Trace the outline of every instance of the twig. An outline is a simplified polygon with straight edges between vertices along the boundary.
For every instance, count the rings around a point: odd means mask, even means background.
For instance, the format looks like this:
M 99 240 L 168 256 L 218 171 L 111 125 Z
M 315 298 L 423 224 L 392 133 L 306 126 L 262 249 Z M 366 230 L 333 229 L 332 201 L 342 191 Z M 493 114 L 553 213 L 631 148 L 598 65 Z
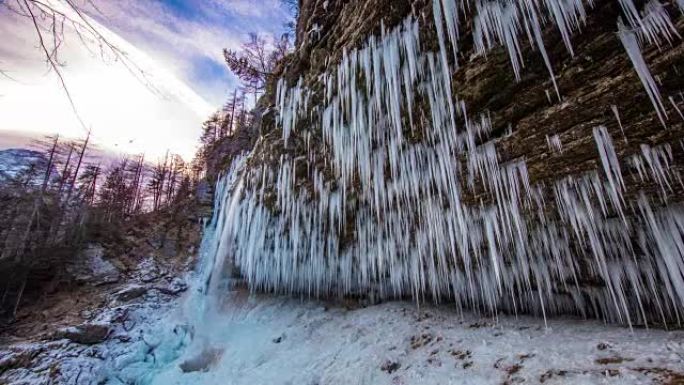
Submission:
M 28 0 L 23 0 L 31 19 L 38 37 L 40 46 L 46 56 L 46 60 L 50 66 L 55 72 L 60 82 L 63 89 L 72 109 L 83 129 L 87 131 L 87 128 L 78 111 L 62 74 L 56 62 L 45 44 L 43 34 L 29 3 Z

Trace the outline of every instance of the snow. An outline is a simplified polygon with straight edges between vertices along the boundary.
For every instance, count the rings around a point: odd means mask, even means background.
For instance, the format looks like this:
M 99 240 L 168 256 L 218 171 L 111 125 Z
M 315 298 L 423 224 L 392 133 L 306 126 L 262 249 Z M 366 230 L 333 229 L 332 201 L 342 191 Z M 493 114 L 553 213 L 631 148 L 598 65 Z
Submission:
M 684 331 L 631 330 L 617 326 L 608 326 L 594 321 L 550 319 L 546 324 L 539 318 L 503 316 L 493 318 L 480 314 L 461 312 L 450 306 L 425 306 L 418 308 L 413 303 L 393 302 L 358 308 L 351 303 L 307 301 L 269 295 L 251 295 L 242 289 L 222 294 L 221 309 L 194 326 L 187 322 L 193 318 L 186 307 L 194 295 L 192 289 L 183 301 L 165 303 L 151 297 L 127 312 L 132 329 L 119 327 L 107 343 L 94 346 L 69 344 L 63 341 L 14 347 L 26 351 L 43 350 L 49 355 L 31 370 L 12 371 L 3 379 L 31 385 L 46 383 L 40 372 L 59 362 L 59 382 L 66 384 L 192 384 L 196 385 L 243 384 L 496 384 L 507 382 L 562 384 L 646 384 L 667 378 L 668 372 L 679 373 L 684 369 Z M 187 373 L 181 369 L 209 351 L 213 358 L 200 370 Z M 120 308 L 100 318 L 116 319 L 123 313 Z M 390 373 L 387 369 L 392 363 L 399 367 Z
M 83 256 L 80 260 L 86 261 L 86 263 L 68 264 L 67 271 L 74 276 L 77 281 L 84 282 L 111 283 L 119 280 L 119 271 L 112 263 L 104 258 L 104 248 L 100 245 L 93 244 L 86 247 L 82 252 Z
M 242 289 L 223 294 L 220 311 L 202 320 L 201 327 L 189 323 L 193 316 L 186 307 L 194 295 L 192 289 L 183 300 L 168 303 L 153 297 L 126 309 L 128 327 L 118 326 L 108 342 L 92 346 L 71 344 L 64 340 L 11 347 L 15 353 L 0 352 L 0 363 L 23 352 L 41 351 L 41 360 L 31 369 L 11 370 L 1 379 L 14 383 L 36 385 L 45 383 L 49 368 L 59 362 L 57 380 L 64 384 L 160 384 L 229 385 L 246 384 L 499 384 L 507 381 L 552 384 L 643 384 L 666 378 L 668 372 L 681 373 L 684 368 L 684 332 L 638 329 L 633 331 L 617 326 L 608 326 L 594 321 L 550 319 L 546 324 L 539 318 L 503 316 L 493 318 L 480 314 L 459 311 L 451 306 L 416 306 L 412 303 L 394 302 L 357 308 L 352 303 L 307 301 L 269 295 L 251 295 Z M 201 370 L 186 373 L 181 369 L 204 353 L 209 351 L 213 358 Z M 117 326 L 124 310 L 119 307 L 97 319 Z M 399 365 L 391 374 L 385 369 L 394 363 Z
M 3 183 L 17 176 L 22 172 L 27 171 L 32 164 L 47 163 L 42 153 L 36 151 L 24 149 L 7 149 L 5 150 L 0 150 L 0 183 Z M 33 176 L 33 183 L 39 183 L 42 175 Z
M 198 352 L 191 347 L 184 357 L 160 371 L 149 384 L 421 384 L 491 384 L 523 380 L 534 383 L 547 373 L 566 372 L 563 376 L 552 376 L 546 383 L 594 383 L 635 384 L 653 381 L 641 368 L 661 367 L 679 371 L 684 366 L 683 332 L 673 332 L 636 330 L 632 335 L 625 329 L 609 327 L 593 322 L 551 320 L 547 329 L 540 319 L 503 317 L 497 321 L 472 314 L 459 314 L 454 309 L 433 307 L 418 310 L 411 304 L 398 302 L 351 310 L 338 307 L 326 308 L 323 303 L 298 301 L 279 297 L 253 296 L 246 298 L 237 295 L 226 303 L 224 312 L 208 325 L 211 330 L 211 348 L 223 352 L 218 362 L 206 371 L 183 373 L 178 364 Z M 400 368 L 391 374 L 380 368 L 387 362 L 397 362 Z M 595 360 L 618 357 L 626 361 L 606 365 L 598 364 Z M 520 364 L 520 370 L 511 375 L 506 372 Z M 608 370 L 617 370 L 617 375 L 605 375 Z M 602 351 L 600 344 L 607 345 Z
M 158 360 L 148 356 L 150 349 L 144 341 L 159 335 L 164 328 L 169 316 L 179 303 L 168 301 L 169 297 L 149 291 L 142 302 L 118 305 L 100 312 L 90 323 L 110 326 L 112 331 L 108 340 L 103 343 L 92 345 L 80 345 L 64 339 L 19 343 L 0 347 L 0 365 L 27 354 L 31 357 L 29 366 L 19 365 L 16 369 L 6 365 L 7 370 L 0 374 L 0 382 L 11 384 L 40 385 L 48 383 L 71 384 L 77 385 L 111 383 L 121 374 L 115 373 L 116 364 L 127 360 L 131 363 L 147 359 Z M 175 343 L 182 343 L 183 339 L 176 339 Z

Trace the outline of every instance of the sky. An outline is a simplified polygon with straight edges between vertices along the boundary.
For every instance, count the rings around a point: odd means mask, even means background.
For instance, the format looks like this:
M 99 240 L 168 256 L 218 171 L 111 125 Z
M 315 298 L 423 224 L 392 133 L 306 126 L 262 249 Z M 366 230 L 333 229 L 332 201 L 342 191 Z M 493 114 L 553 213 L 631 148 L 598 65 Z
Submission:
M 125 66 L 110 54 L 102 55 L 93 41 L 81 41 L 73 30 L 66 28 L 64 41 L 59 50 L 60 67 L 75 107 L 74 111 L 54 71 L 50 71 L 40 51 L 37 36 L 29 19 L 17 15 L 0 6 L 0 69 L 6 76 L 0 76 L 0 148 L 15 146 L 18 132 L 30 136 L 58 133 L 64 137 L 83 137 L 90 127 L 95 142 L 106 149 L 130 153 L 145 153 L 148 158 L 161 157 L 168 150 L 190 159 L 197 148 L 202 122 L 225 102 L 238 82 L 223 62 L 222 48 L 237 49 L 250 31 L 270 36 L 281 34 L 290 16 L 279 0 L 92 0 L 95 7 L 87 6 L 88 18 L 99 32 L 126 54 L 133 66 Z M 59 8 L 64 0 L 46 0 Z

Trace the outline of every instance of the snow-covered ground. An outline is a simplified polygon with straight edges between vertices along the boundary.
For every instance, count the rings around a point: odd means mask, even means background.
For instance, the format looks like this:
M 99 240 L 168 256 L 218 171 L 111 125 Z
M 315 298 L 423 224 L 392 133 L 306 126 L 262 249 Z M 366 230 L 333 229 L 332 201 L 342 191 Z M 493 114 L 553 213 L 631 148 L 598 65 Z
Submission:
M 450 309 L 430 307 L 419 310 L 411 303 L 390 303 L 352 310 L 341 307 L 326 307 L 323 303 L 305 302 L 282 298 L 238 295 L 227 303 L 222 314 L 213 318 L 207 325 L 208 343 L 190 347 L 183 357 L 160 371 L 150 383 L 157 384 L 450 384 L 546 383 L 551 384 L 588 383 L 640 384 L 666 380 L 676 372 L 684 372 L 684 331 L 669 332 L 657 330 L 634 330 L 583 321 L 551 320 L 545 328 L 543 320 L 524 317 L 514 318 L 485 319 L 472 315 L 460 315 Z M 204 350 L 205 361 L 215 361 L 206 371 L 184 373 L 179 364 L 197 361 Z
M 137 302 L 104 314 L 93 322 L 111 324 L 115 329 L 107 341 L 99 345 L 85 346 L 62 340 L 41 344 L 14 346 L 0 356 L 0 366 L 8 363 L 8 351 L 14 350 L 15 359 L 26 352 L 37 352 L 34 367 L 6 372 L 0 380 L 12 384 L 43 384 L 52 377 L 56 384 L 261 384 L 321 385 L 327 384 L 489 384 L 539 383 L 550 384 L 608 384 L 681 383 L 684 370 L 684 331 L 638 330 L 581 320 L 549 320 L 546 328 L 543 320 L 529 317 L 501 317 L 497 320 L 466 314 L 462 315 L 447 307 L 422 307 L 419 311 L 413 303 L 397 302 L 353 309 L 336 304 L 263 295 L 251 295 L 239 290 L 227 296 L 221 311 L 193 327 L 187 322 L 192 316 L 182 304 L 194 295 L 191 291 L 184 301 L 163 301 L 152 291 Z
M 0 184 L 14 177 L 29 167 L 33 163 L 39 162 L 45 158 L 40 152 L 26 149 L 8 149 L 4 150 L 0 150 Z

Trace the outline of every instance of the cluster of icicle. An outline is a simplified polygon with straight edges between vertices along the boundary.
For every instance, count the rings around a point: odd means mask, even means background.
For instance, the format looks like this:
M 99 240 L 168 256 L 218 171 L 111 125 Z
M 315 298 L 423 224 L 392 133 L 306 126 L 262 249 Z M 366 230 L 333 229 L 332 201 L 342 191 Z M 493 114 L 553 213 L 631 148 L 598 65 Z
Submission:
M 363 48 L 346 53 L 335 69 L 319 77 L 316 96 L 301 80 L 291 88 L 281 80 L 277 96 L 278 122 L 286 146 L 291 145 L 295 134 L 308 144 L 313 135 L 322 140 L 324 148 L 309 148 L 306 156 L 281 155 L 276 168 L 263 161 L 245 169 L 239 198 L 220 197 L 231 213 L 222 217 L 234 224 L 223 226 L 216 249 L 231 245 L 218 254 L 229 255 L 253 289 L 312 295 L 363 294 L 383 298 L 410 296 L 417 300 L 454 300 L 460 308 L 472 308 L 494 313 L 501 310 L 540 314 L 573 313 L 627 323 L 644 323 L 651 319 L 680 320 L 684 306 L 684 207 L 663 204 L 680 177 L 669 169 L 673 154 L 668 146 L 645 147 L 626 161 L 639 173 L 632 176 L 661 185 L 661 201 L 651 202 L 644 194 L 634 205 L 624 201 L 625 177 L 608 131 L 601 125 L 593 130 L 602 168 L 582 175 L 566 177 L 549 186 L 530 184 L 524 159 L 500 164 L 488 114 L 468 115 L 464 102 L 452 98 L 451 66 L 458 65 L 458 23 L 464 12 L 456 0 L 434 0 L 434 8 L 440 52 L 422 51 L 417 22 L 410 19 L 394 29 L 370 38 Z M 553 71 L 541 38 L 542 23 L 554 23 L 560 30 L 569 53 L 573 54 L 570 36 L 579 29 L 588 12 L 582 0 L 507 0 L 477 2 L 474 23 L 475 49 L 483 55 L 498 43 L 508 48 L 516 77 L 522 67 L 521 36 L 527 36 L 543 56 L 553 80 Z M 676 34 L 662 9 L 651 4 L 644 14 L 632 12 L 627 20 L 635 28 L 620 27 L 620 36 L 655 105 L 662 102 L 634 39 Z M 559 136 L 548 137 L 549 147 L 557 153 L 563 150 Z M 419 101 L 430 114 L 415 114 Z M 465 195 L 477 196 L 477 203 L 465 203 Z M 626 7 L 634 7 L 630 0 L 619 0 Z

